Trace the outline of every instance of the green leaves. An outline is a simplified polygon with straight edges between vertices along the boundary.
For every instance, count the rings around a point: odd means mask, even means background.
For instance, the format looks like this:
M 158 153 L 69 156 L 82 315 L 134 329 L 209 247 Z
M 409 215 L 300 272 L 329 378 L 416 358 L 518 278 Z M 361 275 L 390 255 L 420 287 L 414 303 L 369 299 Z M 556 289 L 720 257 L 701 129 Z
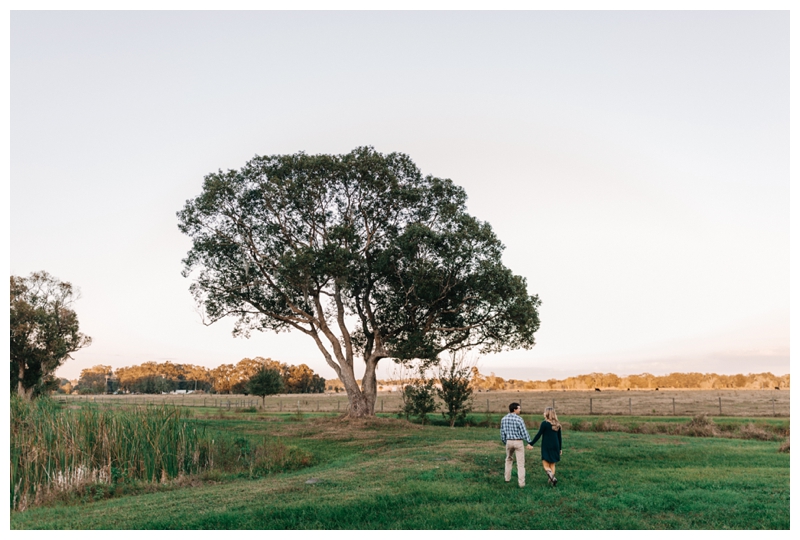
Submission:
M 70 354 L 90 344 L 91 338 L 80 333 L 77 314 L 70 308 L 77 294 L 70 283 L 60 281 L 46 272 L 32 272 L 28 277 L 10 276 L 10 337 L 11 391 L 28 398 L 36 396 L 45 390 L 55 370 L 68 359 Z
M 255 373 L 250 379 L 247 384 L 247 388 L 251 394 L 264 398 L 264 396 L 280 393 L 284 388 L 284 380 L 279 370 L 264 367 Z
M 349 364 L 356 353 L 369 363 L 389 356 L 402 361 L 418 358 L 435 359 L 442 351 L 476 347 L 486 352 L 534 345 L 534 334 L 539 326 L 537 296 L 528 296 L 524 278 L 512 274 L 501 262 L 503 246 L 489 226 L 466 213 L 466 192 L 447 178 L 423 177 L 409 157 L 399 153 L 381 154 L 370 147 L 360 147 L 345 155 L 279 155 L 254 157 L 239 171 L 217 172 L 206 176 L 202 193 L 178 212 L 179 229 L 192 238 L 193 246 L 185 258 L 183 275 L 193 279 L 191 290 L 211 322 L 227 316 L 237 317 L 236 333 L 247 335 L 249 331 L 296 329 L 314 337 L 334 370 Z

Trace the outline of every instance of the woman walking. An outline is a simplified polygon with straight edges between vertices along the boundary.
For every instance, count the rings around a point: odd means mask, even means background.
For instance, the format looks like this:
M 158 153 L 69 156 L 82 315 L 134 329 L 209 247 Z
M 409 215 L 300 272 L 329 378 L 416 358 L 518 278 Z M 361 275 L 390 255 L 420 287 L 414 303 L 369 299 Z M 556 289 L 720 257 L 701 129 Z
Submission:
M 546 407 L 544 411 L 544 421 L 541 422 L 538 432 L 530 444 L 533 445 L 542 437 L 541 447 L 543 468 L 548 476 L 548 481 L 551 486 L 556 486 L 557 482 L 555 475 L 555 465 L 560 459 L 562 451 L 562 442 L 561 425 L 557 418 L 555 411 L 553 407 Z

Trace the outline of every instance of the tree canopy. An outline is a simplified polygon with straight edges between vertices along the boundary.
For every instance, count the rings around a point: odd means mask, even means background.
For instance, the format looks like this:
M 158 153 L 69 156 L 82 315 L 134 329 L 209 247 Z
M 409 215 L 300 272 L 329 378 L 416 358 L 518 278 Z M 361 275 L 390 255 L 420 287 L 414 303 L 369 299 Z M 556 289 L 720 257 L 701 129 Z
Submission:
M 96 365 L 82 370 L 78 382 L 78 388 L 80 393 L 91 394 L 98 394 L 105 393 L 110 390 L 109 380 L 113 375 L 113 370 L 111 366 L 105 365 Z
M 31 273 L 28 277 L 10 276 L 10 367 L 11 391 L 29 400 L 50 388 L 55 389 L 53 374 L 57 368 L 70 358 L 70 354 L 90 344 L 92 338 L 80 333 L 77 315 L 71 307 L 78 294 L 70 283 L 60 281 L 45 271 Z
M 262 407 L 264 406 L 265 396 L 280 393 L 284 387 L 284 380 L 280 372 L 277 369 L 264 366 L 249 379 L 247 385 L 249 393 L 258 396 L 262 398 Z
M 440 352 L 477 347 L 484 353 L 513 348 L 531 348 L 539 325 L 539 297 L 528 295 L 524 278 L 514 274 L 500 262 L 503 248 L 490 226 L 466 213 L 466 192 L 450 180 L 422 175 L 408 156 L 397 153 L 384 155 L 364 146 L 344 155 L 279 155 L 255 157 L 239 170 L 220 171 L 205 176 L 202 193 L 178 211 L 179 229 L 193 240 L 184 262 L 184 276 L 193 278 L 190 289 L 210 324 L 229 315 L 236 319 L 234 334 L 247 336 L 252 331 L 299 331 L 313 339 L 325 359 L 347 389 L 351 416 L 374 415 L 377 363 L 387 357 L 401 362 L 419 358 L 434 362 Z M 366 366 L 361 389 L 356 382 L 353 362 L 360 355 Z

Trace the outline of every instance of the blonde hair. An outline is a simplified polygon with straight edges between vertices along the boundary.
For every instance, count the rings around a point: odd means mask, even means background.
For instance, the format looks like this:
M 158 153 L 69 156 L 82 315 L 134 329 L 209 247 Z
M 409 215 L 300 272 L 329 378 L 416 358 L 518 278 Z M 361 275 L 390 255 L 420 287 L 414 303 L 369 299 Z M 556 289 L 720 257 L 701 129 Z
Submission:
M 558 431 L 561 429 L 561 425 L 556 415 L 555 409 L 552 407 L 546 407 L 544 411 L 544 416 L 545 420 L 551 424 L 554 431 Z

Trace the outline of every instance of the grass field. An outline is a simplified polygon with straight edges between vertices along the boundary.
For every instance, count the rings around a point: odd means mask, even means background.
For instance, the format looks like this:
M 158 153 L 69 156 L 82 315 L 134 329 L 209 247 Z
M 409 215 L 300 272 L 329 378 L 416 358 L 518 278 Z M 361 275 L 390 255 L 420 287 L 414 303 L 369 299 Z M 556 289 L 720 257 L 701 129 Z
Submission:
M 623 391 L 617 390 L 589 391 L 497 391 L 476 393 L 474 401 L 475 412 L 506 413 L 509 402 L 516 401 L 521 403 L 525 412 L 541 414 L 545 406 L 555 405 L 559 415 L 581 415 L 590 414 L 638 416 L 693 416 L 699 414 L 720 416 L 769 417 L 767 416 L 788 417 L 790 413 L 790 392 L 786 390 L 667 390 L 653 390 Z M 60 396 L 56 399 L 68 402 L 92 401 L 119 404 L 169 403 L 191 407 L 213 407 L 229 409 L 261 405 L 261 399 L 253 396 L 235 395 L 190 395 L 175 395 Z M 304 412 L 343 412 L 347 405 L 346 395 L 333 393 L 320 394 L 294 394 L 271 396 L 265 400 L 265 410 L 271 412 L 290 412 L 299 409 Z M 393 412 L 402 409 L 401 397 L 398 392 L 379 392 L 376 407 L 377 412 Z
M 313 456 L 307 468 L 253 479 L 241 474 L 210 474 L 140 490 L 121 497 L 63 503 L 11 513 L 11 528 L 20 529 L 789 529 L 789 454 L 777 452 L 781 442 L 618 432 L 564 431 L 564 456 L 558 467 L 559 486 L 550 489 L 540 465 L 538 449 L 527 451 L 528 485 L 523 489 L 503 481 L 503 452 L 496 427 L 467 427 L 421 426 L 393 418 L 346 422 L 331 415 L 222 412 L 210 409 L 193 409 L 193 423 L 207 431 L 252 438 L 275 437 Z M 788 419 L 761 420 L 761 425 L 788 429 Z M 615 418 L 620 424 L 652 422 L 654 418 Z M 745 424 L 744 418 L 714 420 Z M 578 423 L 584 419 L 565 416 L 561 420 Z

